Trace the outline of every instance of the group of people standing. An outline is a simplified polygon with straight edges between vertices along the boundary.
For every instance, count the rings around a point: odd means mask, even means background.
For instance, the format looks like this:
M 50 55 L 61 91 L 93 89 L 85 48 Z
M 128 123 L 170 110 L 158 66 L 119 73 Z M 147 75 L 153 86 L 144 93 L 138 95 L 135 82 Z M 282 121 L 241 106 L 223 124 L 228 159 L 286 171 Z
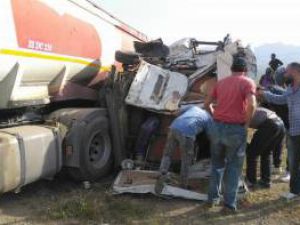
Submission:
M 194 142 L 199 132 L 206 132 L 210 140 L 211 167 L 212 165 L 208 197 L 208 202 L 211 206 L 220 204 L 221 195 L 223 198 L 223 210 L 237 211 L 237 193 L 245 158 L 247 162 L 246 179 L 249 187 L 258 186 L 266 188 L 271 188 L 271 160 L 275 167 L 280 168 L 283 139 L 287 135 L 288 160 L 289 170 L 291 174 L 290 185 L 290 192 L 284 197 L 293 198 L 300 194 L 300 67 L 300 63 L 292 63 L 288 65 L 284 73 L 285 79 L 293 81 L 287 86 L 283 86 L 276 91 L 265 88 L 257 87 L 254 81 L 247 77 L 247 64 L 244 58 L 235 56 L 231 68 L 232 75 L 217 82 L 213 89 L 208 95 L 205 102 L 204 109 L 194 106 L 183 108 L 176 119 L 172 123 L 160 167 L 161 177 L 165 176 L 168 172 L 171 162 L 172 154 L 178 145 L 181 150 L 181 183 L 183 187 L 188 188 L 188 171 L 193 161 L 194 155 Z M 283 119 L 273 111 L 264 107 L 258 106 L 257 101 L 279 105 L 287 105 L 288 111 L 288 126 L 285 126 Z M 270 64 L 270 70 L 275 71 L 283 64 L 273 54 Z M 250 143 L 247 145 L 248 127 L 256 130 Z M 261 161 L 260 172 L 260 180 L 257 182 L 257 160 L 259 156 Z M 273 151 L 273 161 L 271 159 Z M 276 84 L 272 83 L 270 87 Z

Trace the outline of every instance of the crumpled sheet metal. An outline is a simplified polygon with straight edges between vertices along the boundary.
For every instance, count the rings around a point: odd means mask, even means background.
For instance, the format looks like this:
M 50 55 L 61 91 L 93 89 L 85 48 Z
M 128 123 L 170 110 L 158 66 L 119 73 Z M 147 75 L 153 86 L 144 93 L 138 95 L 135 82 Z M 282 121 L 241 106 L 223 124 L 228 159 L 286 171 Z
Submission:
M 173 111 L 178 110 L 180 100 L 186 93 L 188 85 L 188 80 L 186 76 L 180 73 L 176 72 L 172 72 L 150 64 L 144 61 L 142 61 L 138 71 L 134 80 L 131 86 L 128 94 L 126 98 L 126 102 L 127 104 L 147 109 L 158 111 Z
M 190 167 L 189 172 L 189 179 L 196 179 L 205 178 L 209 178 L 211 174 L 211 160 L 209 159 L 205 159 L 200 161 L 195 163 L 195 164 Z
M 239 48 L 242 48 L 243 56 L 246 60 L 247 64 L 247 70 L 248 68 L 247 74 L 250 78 L 255 79 L 257 74 L 257 69 L 256 58 L 254 54 L 250 48 L 243 48 L 241 47 L 239 42 L 234 42 L 225 46 L 224 51 L 219 51 L 217 55 L 217 69 L 218 79 L 220 80 L 228 76 L 232 73 L 231 68 L 231 67 L 233 60 L 233 55 L 235 55 L 239 53 Z
M 126 193 L 139 194 L 146 194 L 148 193 L 156 195 L 155 190 L 155 184 L 157 179 L 155 177 L 159 177 L 159 173 L 155 171 L 145 171 L 141 170 L 139 171 L 131 171 L 134 173 L 139 173 L 139 177 L 141 180 L 141 176 L 148 177 L 148 182 L 143 181 L 139 183 L 139 180 L 133 180 L 132 184 L 124 184 L 125 177 L 131 172 L 127 171 L 121 171 L 117 177 L 113 185 L 113 190 L 114 194 L 122 194 Z M 181 198 L 189 200 L 206 201 L 207 199 L 207 194 L 204 194 L 176 187 L 169 185 L 165 185 L 160 195 L 168 197 Z M 149 179 L 150 176 L 153 179 Z
M 140 65 L 125 101 L 127 104 L 159 113 L 168 114 L 177 110 L 180 102 L 196 81 L 209 74 L 216 71 L 218 76 L 218 80 L 228 77 L 231 73 L 231 65 L 233 60 L 233 56 L 239 55 L 245 57 L 248 65 L 248 77 L 256 78 L 257 69 L 255 56 L 250 48 L 244 48 L 239 41 L 226 43 L 224 47 L 213 50 L 197 47 L 197 40 L 190 38 L 186 38 L 176 42 L 169 47 L 170 53 L 163 64 L 152 65 L 142 60 Z M 151 43 L 148 44 L 143 47 L 150 47 Z
M 193 39 L 189 38 L 185 38 L 180 40 L 179 40 L 169 46 L 170 52 L 168 57 L 168 61 L 171 63 L 175 63 L 179 61 L 191 59 L 194 57 L 193 47 L 192 42 Z
M 208 197 L 207 194 L 198 193 L 198 192 L 191 191 L 184 189 L 168 185 L 166 185 L 163 189 L 161 194 L 164 195 L 173 197 L 186 199 L 190 200 L 207 201 Z

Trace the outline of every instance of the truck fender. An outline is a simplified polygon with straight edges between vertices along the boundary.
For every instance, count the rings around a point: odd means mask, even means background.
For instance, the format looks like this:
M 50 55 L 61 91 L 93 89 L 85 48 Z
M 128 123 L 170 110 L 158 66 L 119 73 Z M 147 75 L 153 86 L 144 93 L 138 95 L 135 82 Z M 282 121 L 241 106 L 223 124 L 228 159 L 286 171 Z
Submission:
M 67 131 L 64 138 L 63 149 L 63 167 L 69 167 L 71 176 L 77 180 L 95 180 L 107 174 L 113 164 L 112 162 L 113 156 L 109 131 L 109 123 L 106 109 L 100 108 L 67 108 L 58 110 L 50 114 L 48 119 L 64 125 Z M 104 153 L 99 156 L 91 152 L 98 152 L 98 149 L 93 150 L 93 144 L 97 143 L 97 142 L 104 145 L 103 149 Z M 95 143 L 91 143 L 94 141 L 93 137 L 96 137 Z M 100 146 L 99 152 L 103 150 Z M 99 162 L 97 165 L 97 159 Z

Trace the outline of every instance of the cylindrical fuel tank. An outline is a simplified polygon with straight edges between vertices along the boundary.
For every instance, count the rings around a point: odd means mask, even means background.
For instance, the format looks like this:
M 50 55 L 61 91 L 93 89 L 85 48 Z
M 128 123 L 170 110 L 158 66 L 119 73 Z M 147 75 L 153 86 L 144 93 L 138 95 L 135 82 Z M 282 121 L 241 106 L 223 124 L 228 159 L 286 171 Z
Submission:
M 57 128 L 53 127 L 33 126 L 19 126 L 21 127 L 9 128 L 0 130 L 0 193 L 11 191 L 38 180 L 42 178 L 48 178 L 53 176 L 62 168 L 62 160 L 61 139 Z
M 102 80 L 106 78 L 110 66 L 115 63 L 114 56 L 116 50 L 133 50 L 133 40 L 146 40 L 145 36 L 116 19 L 105 11 L 86 0 L 0 0 L 0 108 L 13 108 L 27 105 L 46 104 L 50 101 L 72 99 L 90 99 L 97 98 L 97 92 L 94 88 Z

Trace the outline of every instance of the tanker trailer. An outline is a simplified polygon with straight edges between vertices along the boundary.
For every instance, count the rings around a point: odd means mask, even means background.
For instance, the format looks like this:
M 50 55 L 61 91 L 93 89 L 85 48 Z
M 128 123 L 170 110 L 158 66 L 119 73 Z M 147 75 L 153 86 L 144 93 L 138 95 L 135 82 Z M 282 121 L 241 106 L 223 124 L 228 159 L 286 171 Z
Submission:
M 147 37 L 143 34 L 123 23 L 99 7 L 94 1 L 82 0 L 0 0 L 0 7 L 0 177 L 0 193 L 16 190 L 27 184 L 43 178 L 52 177 L 64 167 L 69 168 L 73 177 L 79 180 L 95 180 L 109 172 L 114 157 L 109 129 L 108 111 L 105 107 L 99 107 L 99 91 L 101 84 L 108 76 L 111 66 L 115 64 L 114 55 L 116 50 L 133 50 L 133 41 L 147 41 Z

